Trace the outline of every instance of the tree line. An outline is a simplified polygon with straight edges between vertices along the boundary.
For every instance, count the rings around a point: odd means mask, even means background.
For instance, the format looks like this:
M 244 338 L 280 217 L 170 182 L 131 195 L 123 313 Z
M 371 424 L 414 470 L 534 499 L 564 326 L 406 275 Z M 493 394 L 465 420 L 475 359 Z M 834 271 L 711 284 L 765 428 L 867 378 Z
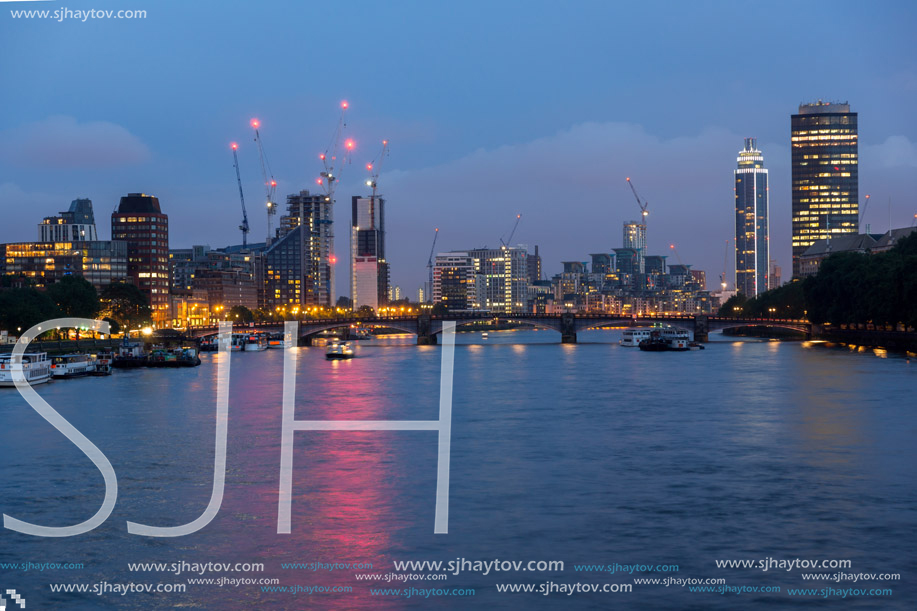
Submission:
M 90 282 L 79 276 L 69 275 L 50 285 L 43 291 L 32 287 L 0 288 L 0 328 L 17 335 L 35 325 L 50 319 L 62 317 L 75 317 L 93 319 L 104 319 L 110 323 L 112 333 L 116 333 L 123 329 L 134 329 L 151 323 L 151 309 L 147 298 L 139 288 L 126 282 L 116 282 L 105 287 L 100 294 Z
M 726 301 L 719 310 L 719 316 L 730 317 L 806 318 L 812 323 L 896 325 L 900 324 L 917 328 L 917 231 L 899 240 L 893 249 L 883 253 L 873 254 L 848 252 L 836 253 L 823 261 L 817 274 L 800 281 L 792 282 L 750 299 L 740 293 Z

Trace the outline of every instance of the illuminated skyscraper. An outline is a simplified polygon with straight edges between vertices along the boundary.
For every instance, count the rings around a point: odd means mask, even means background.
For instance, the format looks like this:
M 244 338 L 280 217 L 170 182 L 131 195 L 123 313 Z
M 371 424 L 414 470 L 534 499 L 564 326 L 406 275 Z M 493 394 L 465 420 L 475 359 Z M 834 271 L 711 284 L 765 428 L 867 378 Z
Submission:
M 734 172 L 735 183 L 736 259 L 736 290 L 751 298 L 768 289 L 769 244 L 768 240 L 769 220 L 768 170 L 763 167 L 763 155 L 756 147 L 756 138 L 746 138 L 744 149 L 740 151 L 737 159 L 738 167 Z
M 355 312 L 359 307 L 366 305 L 376 310 L 386 303 L 389 291 L 389 268 L 385 258 L 385 200 L 378 196 L 363 197 L 353 196 L 352 201 L 351 255 L 351 290 L 352 306 Z
M 169 237 L 168 216 L 161 211 L 160 204 L 157 197 L 140 193 L 131 193 L 121 198 L 118 208 L 111 216 L 111 234 L 113 240 L 127 242 L 127 273 L 131 283 L 135 284 L 150 300 L 153 322 L 160 327 L 169 322 L 169 298 L 170 276 L 168 241 Z
M 858 173 L 857 114 L 851 112 L 848 103 L 819 103 L 799 105 L 799 114 L 791 116 L 792 166 L 792 232 L 793 276 L 799 278 L 800 270 L 799 256 L 817 240 L 827 238 L 833 234 L 858 233 Z
M 633 221 L 624 223 L 623 230 L 623 247 L 626 249 L 633 249 L 636 253 L 635 269 L 632 272 L 641 274 L 645 272 L 646 238 L 646 224 Z

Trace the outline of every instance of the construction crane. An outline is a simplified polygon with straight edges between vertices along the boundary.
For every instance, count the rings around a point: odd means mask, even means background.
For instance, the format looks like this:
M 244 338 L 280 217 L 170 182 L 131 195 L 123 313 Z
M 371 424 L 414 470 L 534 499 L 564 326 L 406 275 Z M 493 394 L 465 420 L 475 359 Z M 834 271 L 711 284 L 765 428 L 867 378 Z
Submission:
M 511 244 L 514 235 L 518 227 L 519 223 L 521 219 L 521 214 L 517 214 L 514 226 L 511 232 L 508 240 L 504 242 L 501 235 L 500 241 L 504 248 L 508 248 Z
M 372 188 L 372 192 L 370 202 L 369 217 L 370 215 L 370 229 L 375 229 L 375 204 L 377 193 L 377 189 L 379 173 L 383 162 L 388 153 L 388 141 L 383 139 L 383 145 L 379 154 L 372 162 L 368 163 L 366 167 L 370 174 L 370 178 L 366 181 L 366 185 Z
M 645 200 L 641 200 L 630 178 L 627 176 L 626 180 L 632 191 L 641 210 L 642 222 L 645 226 L 648 213 L 647 209 L 649 204 Z
M 865 201 L 863 207 L 860 212 L 858 219 L 858 231 L 862 226 L 862 222 L 869 204 L 870 199 L 870 195 L 866 194 L 865 197 Z
M 674 244 L 670 244 L 670 248 L 675 254 L 678 261 L 679 265 L 684 265 L 676 248 Z
M 257 118 L 253 118 L 250 123 L 255 132 L 255 141 L 257 145 L 266 194 L 267 222 L 267 238 L 266 243 L 270 244 L 273 232 L 273 223 L 272 218 L 276 213 L 276 204 L 274 201 L 275 190 L 277 185 L 264 152 L 262 142 L 259 131 L 260 122 Z
M 243 216 L 242 223 L 239 228 L 242 232 L 242 242 L 243 248 L 247 247 L 247 236 L 250 230 L 244 201 L 244 197 L 239 168 L 237 154 L 238 144 L 234 142 L 230 144 L 233 154 L 235 171 L 238 185 Z
M 427 288 L 428 292 L 425 296 L 425 300 L 432 302 L 433 274 L 433 255 L 435 250 L 435 246 L 438 236 L 439 229 L 435 228 L 434 238 L 432 244 L 427 266 L 428 274 L 428 284 Z
M 337 127 L 327 149 L 318 156 L 324 165 L 316 182 L 323 187 L 325 193 L 332 202 L 336 183 L 340 181 L 340 176 L 343 170 L 343 166 L 350 163 L 350 154 L 355 145 L 353 139 L 347 139 L 342 143 L 346 127 L 345 112 L 349 107 L 349 103 L 345 100 L 340 103 L 341 112 Z M 340 160 L 338 158 L 341 147 L 345 150 Z

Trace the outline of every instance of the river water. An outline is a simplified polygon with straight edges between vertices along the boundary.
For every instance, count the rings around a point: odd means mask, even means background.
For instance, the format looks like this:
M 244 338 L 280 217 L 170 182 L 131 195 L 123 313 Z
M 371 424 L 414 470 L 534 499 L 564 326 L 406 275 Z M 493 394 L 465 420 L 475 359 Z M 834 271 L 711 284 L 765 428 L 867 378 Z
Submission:
M 210 499 L 213 473 L 216 355 L 194 369 L 117 371 L 110 377 L 54 381 L 36 390 L 109 458 L 119 478 L 118 503 L 110 518 L 93 532 L 70 538 L 37 538 L 2 529 L 1 563 L 78 563 L 84 568 L 0 569 L 1 588 L 17 590 L 33 609 L 400 609 L 404 608 L 489 609 L 752 609 L 781 607 L 876 609 L 915 609 L 917 507 L 915 386 L 917 358 L 810 343 L 729 340 L 716 334 L 703 352 L 645 353 L 616 345 L 620 331 L 581 332 L 578 345 L 562 345 L 550 330 L 458 334 L 455 352 L 449 534 L 433 534 L 438 435 L 432 431 L 296 432 L 291 534 L 277 534 L 283 351 L 232 354 L 227 477 L 221 512 L 203 531 L 174 539 L 128 535 L 126 521 L 159 526 L 182 525 L 200 516 Z M 326 362 L 322 348 L 298 349 L 296 416 L 298 420 L 437 420 L 441 347 L 416 347 L 412 335 L 357 343 L 358 359 Z M 0 511 L 21 520 L 58 527 L 82 522 L 98 510 L 105 492 L 101 475 L 83 454 L 30 408 L 15 389 L 0 389 Z M 429 570 L 394 570 L 395 560 L 564 561 L 564 570 L 464 570 L 443 580 L 367 582 L 355 574 L 432 574 Z M 53 593 L 50 585 L 186 584 L 185 593 Z M 717 568 L 716 560 L 850 560 L 848 568 Z M 128 563 L 262 563 L 264 572 L 247 571 L 130 570 Z M 277 579 L 283 588 L 352 588 L 347 592 L 269 592 L 260 585 L 189 585 L 188 578 Z M 780 587 L 780 592 L 692 592 L 687 585 L 635 584 L 634 579 L 723 580 L 730 588 Z M 835 582 L 801 577 L 809 573 L 899 574 L 901 579 Z M 631 592 L 536 592 L 551 585 L 632 585 Z M 474 590 L 474 596 L 373 594 L 369 589 Z M 283 568 L 282 563 L 372 563 L 372 569 Z M 824 590 L 890 588 L 891 595 L 822 594 Z M 633 572 L 575 569 L 576 565 L 646 565 Z M 536 593 L 499 593 L 498 584 L 535 584 Z M 816 588 L 812 595 L 790 595 L 794 588 Z

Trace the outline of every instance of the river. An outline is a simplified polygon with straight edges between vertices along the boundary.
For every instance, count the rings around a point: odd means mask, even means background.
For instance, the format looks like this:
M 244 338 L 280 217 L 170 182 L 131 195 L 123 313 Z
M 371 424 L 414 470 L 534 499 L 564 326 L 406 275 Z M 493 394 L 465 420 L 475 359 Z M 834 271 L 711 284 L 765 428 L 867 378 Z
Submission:
M 902 355 L 801 342 L 733 341 L 715 333 L 706 350 L 683 353 L 646 353 L 617 345 L 620 330 L 580 332 L 578 345 L 562 345 L 552 331 L 461 333 L 456 336 L 448 534 L 433 534 L 437 473 L 437 433 L 429 431 L 304 431 L 295 433 L 291 534 L 277 534 L 283 351 L 232 354 L 227 473 L 222 509 L 214 520 L 196 534 L 171 539 L 128 535 L 126 521 L 159 526 L 182 525 L 200 516 L 210 499 L 213 474 L 216 355 L 206 355 L 198 368 L 120 370 L 109 377 L 55 381 L 35 389 L 109 458 L 118 476 L 118 502 L 107 522 L 87 534 L 66 538 L 38 538 L 3 529 L 0 563 L 74 563 L 83 568 L 0 569 L 3 589 L 15 588 L 33 609 L 303 609 L 472 609 L 763 609 L 787 605 L 835 609 L 911 609 L 917 604 L 915 542 L 917 527 L 917 453 L 914 399 L 917 359 Z M 439 412 L 441 346 L 416 347 L 411 335 L 357 342 L 357 359 L 326 362 L 322 348 L 298 348 L 296 416 L 297 420 L 436 420 Z M 48 526 L 80 523 L 98 510 L 105 492 L 102 477 L 86 456 L 30 408 L 15 389 L 0 389 L 0 508 L 5 515 Z M 120 594 L 109 586 L 127 584 L 186 585 L 186 592 Z M 456 561 L 461 571 L 395 570 L 394 561 Z M 219 578 L 279 581 L 274 585 L 303 591 L 265 591 L 263 584 L 189 584 L 188 579 Z M 898 574 L 885 580 L 805 580 L 811 574 Z M 891 588 L 891 595 L 819 594 L 825 590 Z M 263 570 L 216 570 L 205 563 L 264 564 Z M 89 585 L 86 593 L 52 592 L 51 584 Z M 535 586 L 534 593 L 499 593 L 497 585 Z M 718 568 L 724 560 L 754 560 L 753 568 Z M 130 570 L 129 563 L 166 563 L 165 570 Z M 706 579 L 726 580 L 709 592 L 690 591 Z M 411 588 L 421 593 L 373 594 L 370 590 Z M 589 593 L 580 590 L 593 586 L 633 590 Z M 322 568 L 283 568 L 287 563 L 318 563 Z M 446 573 L 444 580 L 398 580 Z M 808 571 L 796 561 L 829 563 Z M 519 569 L 502 570 L 505 561 L 522 561 Z M 537 561 L 565 563 L 539 571 Z M 657 578 L 671 585 L 635 583 Z M 802 587 L 819 593 L 789 594 Z

